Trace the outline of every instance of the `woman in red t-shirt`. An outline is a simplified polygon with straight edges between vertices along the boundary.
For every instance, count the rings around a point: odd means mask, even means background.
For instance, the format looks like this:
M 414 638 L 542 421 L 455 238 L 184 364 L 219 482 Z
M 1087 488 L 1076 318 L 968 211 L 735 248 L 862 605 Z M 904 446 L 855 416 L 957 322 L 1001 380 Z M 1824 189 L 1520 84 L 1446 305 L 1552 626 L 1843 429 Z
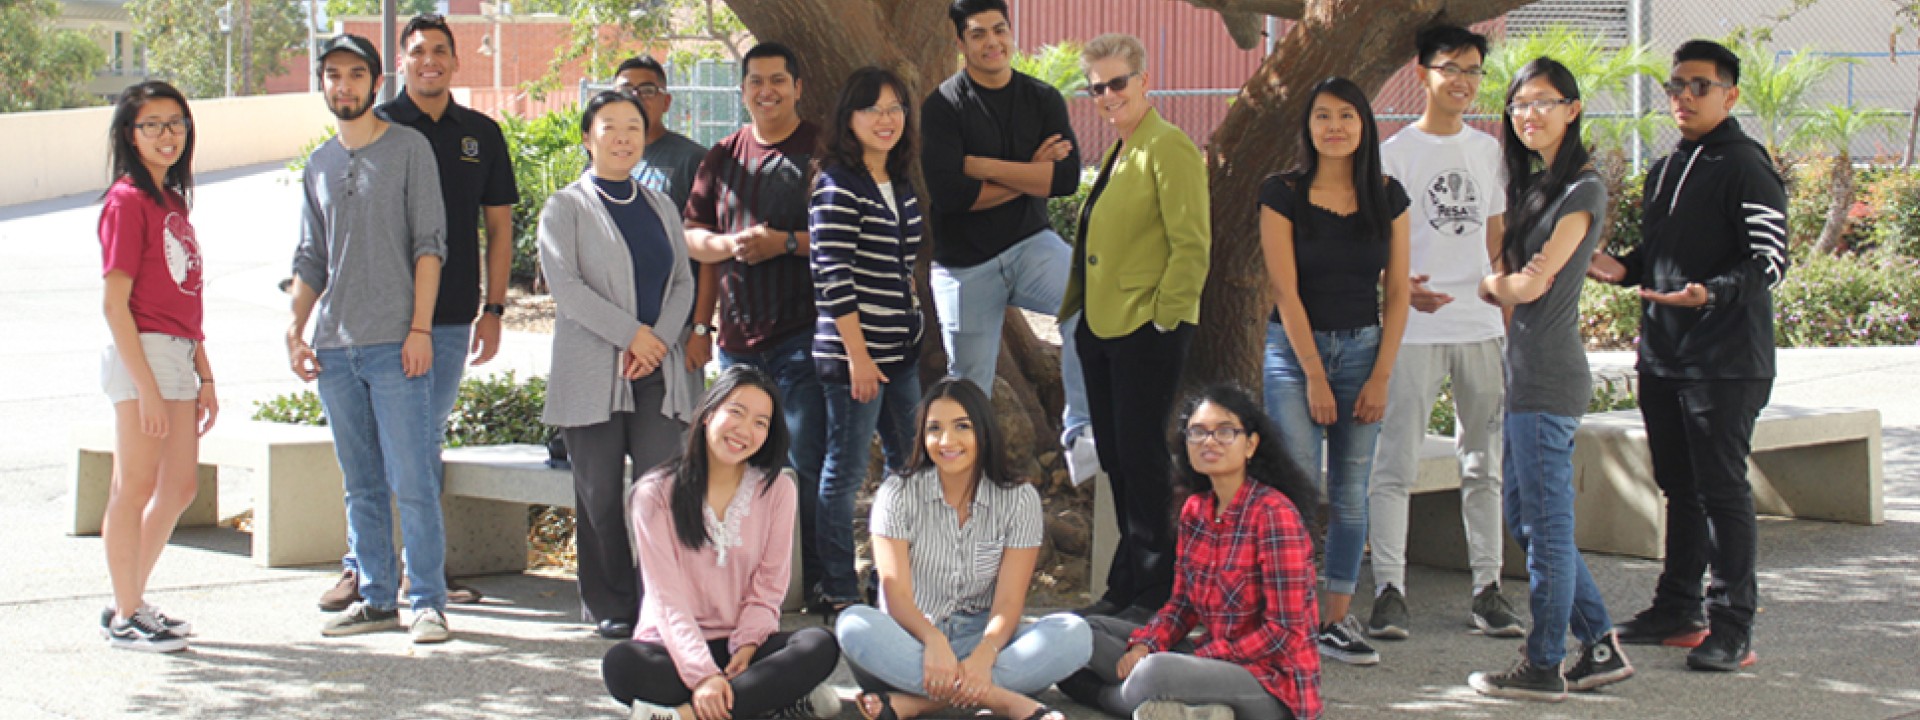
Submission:
M 113 484 L 101 530 L 115 599 L 101 614 L 101 631 L 113 647 L 159 652 L 185 650 L 190 624 L 165 615 L 144 601 L 147 581 L 181 514 L 196 495 L 198 479 L 198 438 L 213 426 L 218 410 L 211 370 L 202 342 L 202 269 L 198 245 L 187 217 L 195 136 L 185 97 L 163 81 L 130 85 L 120 98 L 111 123 L 110 152 L 115 181 L 105 194 L 99 225 L 105 283 L 104 310 L 113 340 L 103 354 L 102 383 L 115 408 L 117 436 Z

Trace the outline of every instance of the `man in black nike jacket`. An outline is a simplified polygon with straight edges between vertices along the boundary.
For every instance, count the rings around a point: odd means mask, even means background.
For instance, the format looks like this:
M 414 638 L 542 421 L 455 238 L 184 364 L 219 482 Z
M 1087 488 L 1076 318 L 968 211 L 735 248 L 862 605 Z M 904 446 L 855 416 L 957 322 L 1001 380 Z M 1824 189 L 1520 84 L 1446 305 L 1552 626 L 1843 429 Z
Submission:
M 1751 634 L 1756 604 L 1757 532 L 1753 500 L 1745 472 L 1756 415 L 1768 400 L 1775 373 L 1772 289 L 1788 269 L 1785 188 L 1766 149 L 1743 133 L 1730 113 L 1739 98 L 1739 58 L 1722 45 L 1695 39 L 1677 49 L 1666 88 L 1672 114 L 1684 138 L 1675 152 L 1652 164 L 1645 179 L 1642 245 L 1618 260 L 1597 252 L 1589 272 L 1595 279 L 1640 288 L 1643 310 L 1638 359 L 1640 402 L 1657 482 L 1667 500 L 1665 563 L 1651 607 L 1616 628 L 1622 643 L 1694 646 L 1686 663 L 1695 670 L 1735 671 L 1754 662 Z M 1701 576 L 1711 567 L 1711 576 L 1703 598 Z

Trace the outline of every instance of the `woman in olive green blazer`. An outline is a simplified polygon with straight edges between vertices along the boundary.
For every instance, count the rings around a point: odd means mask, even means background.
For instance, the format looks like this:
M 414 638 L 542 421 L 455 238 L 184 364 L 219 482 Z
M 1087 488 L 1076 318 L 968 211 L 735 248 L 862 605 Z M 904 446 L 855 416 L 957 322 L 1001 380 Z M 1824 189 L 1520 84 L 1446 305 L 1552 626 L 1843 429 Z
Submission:
M 1085 379 L 1096 448 L 1110 479 L 1121 533 L 1109 573 L 1107 594 L 1087 612 L 1150 617 L 1170 596 L 1174 545 L 1166 513 L 1170 497 L 1166 423 L 1199 313 L 1199 302 L 1209 265 L 1210 227 L 1206 164 L 1192 140 L 1158 115 L 1147 99 L 1146 52 L 1140 41 L 1132 36 L 1113 34 L 1097 37 L 1083 48 L 1082 67 L 1099 114 L 1121 137 L 1105 154 L 1094 190 L 1082 210 L 1061 318 L 1085 310 L 1076 338 Z

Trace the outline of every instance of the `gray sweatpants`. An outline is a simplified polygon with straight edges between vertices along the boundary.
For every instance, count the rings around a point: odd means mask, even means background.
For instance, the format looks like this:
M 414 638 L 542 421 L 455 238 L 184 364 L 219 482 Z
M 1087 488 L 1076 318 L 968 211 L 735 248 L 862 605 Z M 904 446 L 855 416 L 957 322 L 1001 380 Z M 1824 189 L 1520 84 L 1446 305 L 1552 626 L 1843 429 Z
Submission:
M 1375 454 L 1369 494 L 1369 542 L 1376 588 L 1394 585 L 1406 591 L 1406 556 L 1411 490 L 1418 476 L 1418 456 L 1442 381 L 1451 376 L 1456 416 L 1455 450 L 1461 466 L 1461 509 L 1475 591 L 1498 580 L 1504 552 L 1501 463 L 1504 381 L 1504 339 L 1491 339 L 1472 343 L 1401 346 L 1389 384 L 1388 401 Z
M 1142 626 L 1107 616 L 1086 617 L 1092 632 L 1092 654 L 1087 668 L 1058 684 L 1062 691 L 1079 703 L 1096 707 L 1117 717 L 1129 717 L 1138 706 L 1150 700 L 1168 700 L 1192 705 L 1223 704 L 1232 708 L 1236 718 L 1269 718 L 1284 720 L 1294 718 L 1293 712 L 1262 687 L 1249 670 L 1232 662 L 1191 656 L 1192 645 L 1184 641 L 1171 652 L 1152 653 L 1140 661 L 1124 681 L 1117 677 L 1116 667 L 1128 646 L 1128 637 Z

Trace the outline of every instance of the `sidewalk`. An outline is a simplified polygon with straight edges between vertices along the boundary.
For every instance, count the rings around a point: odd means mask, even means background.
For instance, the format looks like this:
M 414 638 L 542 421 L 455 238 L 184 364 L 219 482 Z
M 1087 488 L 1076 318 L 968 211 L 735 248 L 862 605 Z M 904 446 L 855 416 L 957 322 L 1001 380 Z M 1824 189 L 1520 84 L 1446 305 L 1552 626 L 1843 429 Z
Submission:
M 99 539 L 65 536 L 73 425 L 110 422 L 111 411 L 98 392 L 98 356 L 108 337 L 99 310 L 97 203 L 72 198 L 0 209 L 0 263 L 9 281 L 0 287 L 0 366 L 11 380 L 0 387 L 0 545 L 9 549 L 0 612 L 8 649 L 0 655 L 0 718 L 229 717 L 624 718 L 600 682 L 599 659 L 608 644 L 579 622 L 571 578 L 530 575 L 479 578 L 487 602 L 451 609 L 454 643 L 415 649 L 401 633 L 323 640 L 314 599 L 335 580 L 336 566 L 263 570 L 251 564 L 245 535 L 222 529 L 183 530 L 161 561 L 149 597 L 197 625 L 192 652 L 161 657 L 105 649 L 93 624 L 108 595 Z M 1383 664 L 1369 669 L 1327 663 L 1323 680 L 1328 718 L 1888 718 L 1920 712 L 1920 389 L 1920 348 L 1783 351 L 1776 404 L 1873 406 L 1884 414 L 1887 524 L 1877 528 L 1763 518 L 1758 663 L 1751 673 L 1711 677 L 1685 671 L 1681 649 L 1629 648 L 1638 676 L 1607 691 L 1551 706 L 1482 699 L 1464 685 L 1469 671 L 1504 668 L 1515 658 L 1516 643 L 1473 636 L 1466 623 L 1471 588 L 1467 574 L 1414 567 L 1410 579 L 1413 639 L 1382 644 Z M 254 402 L 303 387 L 286 368 L 282 346 L 288 300 L 274 285 L 286 275 L 296 235 L 298 186 L 268 167 L 202 177 L 194 217 L 207 265 L 208 344 L 226 420 L 247 418 Z M 1648 598 L 1659 565 L 1637 558 L 1586 556 L 1617 620 L 1639 610 Z M 512 335 L 488 371 L 544 372 L 548 348 L 543 335 Z M 246 509 L 245 484 L 223 482 L 223 516 Z M 1043 697 L 1079 719 L 1103 717 L 1051 693 Z M 1594 365 L 1631 365 L 1629 354 L 1593 355 Z M 1504 592 L 1524 609 L 1525 583 L 1510 581 Z M 843 663 L 834 680 L 848 696 L 853 687 Z

